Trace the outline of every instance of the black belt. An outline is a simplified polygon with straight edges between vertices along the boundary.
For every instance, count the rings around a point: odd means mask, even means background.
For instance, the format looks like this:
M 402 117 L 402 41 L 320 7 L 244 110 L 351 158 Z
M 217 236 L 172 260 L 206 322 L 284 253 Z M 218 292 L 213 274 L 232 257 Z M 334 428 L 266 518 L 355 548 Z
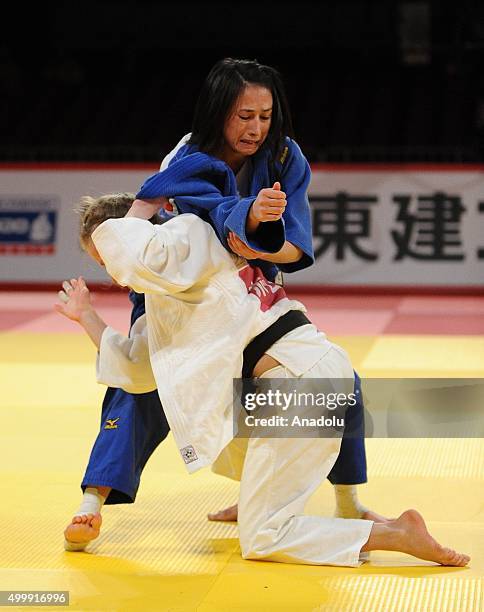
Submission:
M 272 345 L 289 332 L 303 325 L 312 323 L 301 310 L 291 310 L 282 316 L 269 327 L 253 339 L 247 346 L 243 353 L 243 361 L 242 378 L 246 379 L 251 378 L 255 366 L 259 360 L 267 351 Z

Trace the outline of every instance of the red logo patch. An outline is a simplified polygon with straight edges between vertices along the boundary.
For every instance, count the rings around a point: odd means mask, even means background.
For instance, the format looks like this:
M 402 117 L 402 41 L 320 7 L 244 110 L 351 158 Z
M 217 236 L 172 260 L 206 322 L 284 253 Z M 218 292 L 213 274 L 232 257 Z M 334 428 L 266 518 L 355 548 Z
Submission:
M 262 311 L 264 312 L 268 310 L 277 302 L 287 297 L 286 293 L 282 287 L 266 279 L 261 269 L 257 267 L 247 266 L 239 271 L 239 276 L 246 286 L 248 293 L 256 296 L 260 301 Z

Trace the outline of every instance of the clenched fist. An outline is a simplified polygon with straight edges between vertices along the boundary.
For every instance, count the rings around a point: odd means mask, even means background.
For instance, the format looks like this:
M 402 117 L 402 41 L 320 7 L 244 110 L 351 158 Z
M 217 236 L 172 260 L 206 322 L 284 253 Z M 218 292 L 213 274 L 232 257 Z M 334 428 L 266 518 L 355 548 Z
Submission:
M 287 204 L 285 192 L 281 191 L 281 186 L 279 182 L 275 182 L 272 188 L 265 188 L 260 191 L 250 210 L 249 216 L 251 217 L 253 221 L 260 222 L 275 221 L 281 218 Z

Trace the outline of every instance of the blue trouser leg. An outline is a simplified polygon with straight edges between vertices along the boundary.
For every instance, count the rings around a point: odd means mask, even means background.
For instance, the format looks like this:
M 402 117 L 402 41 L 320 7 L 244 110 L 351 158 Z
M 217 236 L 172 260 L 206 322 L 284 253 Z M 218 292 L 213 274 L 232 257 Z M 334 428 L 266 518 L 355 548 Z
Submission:
M 360 377 L 354 371 L 354 391 L 356 395 L 356 402 L 354 406 L 348 407 L 345 417 L 346 421 L 345 430 L 343 436 L 339 455 L 336 462 L 328 476 L 329 481 L 333 484 L 359 484 L 367 482 L 367 471 L 364 432 L 364 408 Z
M 106 500 L 105 504 L 132 503 L 135 499 L 140 481 L 141 472 L 154 450 L 169 433 L 169 427 L 156 391 L 142 394 L 130 394 L 120 389 L 108 388 L 103 402 L 101 420 L 101 428 L 92 450 L 87 468 L 81 486 L 83 490 L 89 485 L 105 486 L 113 488 Z

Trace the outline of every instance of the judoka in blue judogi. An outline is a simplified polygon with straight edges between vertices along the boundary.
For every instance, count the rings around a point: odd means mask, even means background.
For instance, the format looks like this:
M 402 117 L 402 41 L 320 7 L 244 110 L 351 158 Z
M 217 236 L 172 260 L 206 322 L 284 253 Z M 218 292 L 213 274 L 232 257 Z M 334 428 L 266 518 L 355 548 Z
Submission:
M 273 254 L 279 251 L 286 240 L 299 247 L 304 254 L 298 262 L 275 265 L 261 259 L 251 260 L 249 264 L 259 266 L 269 280 L 274 280 L 278 271 L 293 272 L 312 265 L 314 258 L 312 243 L 310 210 L 307 193 L 311 175 L 309 165 L 296 142 L 287 137 L 285 150 L 276 162 L 272 162 L 269 151 L 263 148 L 244 162 L 249 165 L 245 190 L 227 164 L 216 157 L 200 152 L 195 145 L 183 144 L 175 153 L 166 169 L 153 175 L 146 180 L 137 194 L 138 199 L 150 199 L 162 196 L 173 198 L 179 213 L 195 213 L 212 225 L 222 243 L 228 248 L 227 237 L 229 232 L 233 232 L 252 249 Z M 169 429 L 156 391 L 139 395 L 127 393 L 120 389 L 108 389 L 103 404 L 101 428 L 93 449 L 82 484 L 83 490 L 88 484 L 113 488 L 106 500 L 106 504 L 129 503 L 135 500 L 141 473 L 150 455 L 168 433 Z M 328 477 L 331 483 L 349 485 L 367 482 L 364 440 L 364 418 L 360 379 L 355 371 L 356 405 L 349 409 L 346 416 L 347 426 L 338 459 Z M 260 190 L 276 182 L 280 181 L 288 201 L 282 220 L 261 223 L 254 235 L 246 235 L 246 220 L 250 208 Z M 143 296 L 132 294 L 133 305 L 132 322 L 144 312 Z M 120 424 L 116 430 L 104 429 L 106 420 L 118 418 Z

